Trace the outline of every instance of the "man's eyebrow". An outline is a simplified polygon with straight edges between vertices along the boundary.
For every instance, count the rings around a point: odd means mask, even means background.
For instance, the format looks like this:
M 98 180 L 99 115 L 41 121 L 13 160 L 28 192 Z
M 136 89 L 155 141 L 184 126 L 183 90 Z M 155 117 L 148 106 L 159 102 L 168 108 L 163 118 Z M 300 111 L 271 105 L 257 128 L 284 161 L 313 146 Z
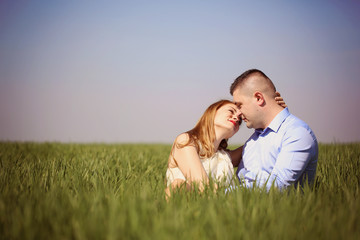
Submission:
M 237 106 L 241 105 L 241 103 L 239 102 L 235 102 L 233 103 Z

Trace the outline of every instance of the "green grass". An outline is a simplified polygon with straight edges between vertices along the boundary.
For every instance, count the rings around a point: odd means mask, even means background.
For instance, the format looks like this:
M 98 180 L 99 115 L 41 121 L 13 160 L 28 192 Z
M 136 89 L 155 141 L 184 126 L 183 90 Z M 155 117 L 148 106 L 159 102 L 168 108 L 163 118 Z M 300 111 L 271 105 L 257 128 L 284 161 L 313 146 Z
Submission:
M 35 143 L 4 143 L 0 144 L 0 239 L 7 239 L 308 239 L 360 239 L 360 201 L 359 197 L 360 173 L 360 143 L 319 145 L 319 160 L 315 186 L 311 189 L 307 187 L 302 191 L 291 189 L 285 192 L 271 191 L 267 193 L 258 189 L 241 189 L 226 195 L 221 188 L 216 195 L 211 192 L 200 194 L 190 193 L 176 194 L 168 204 L 164 198 L 164 178 L 171 145 L 130 145 Z

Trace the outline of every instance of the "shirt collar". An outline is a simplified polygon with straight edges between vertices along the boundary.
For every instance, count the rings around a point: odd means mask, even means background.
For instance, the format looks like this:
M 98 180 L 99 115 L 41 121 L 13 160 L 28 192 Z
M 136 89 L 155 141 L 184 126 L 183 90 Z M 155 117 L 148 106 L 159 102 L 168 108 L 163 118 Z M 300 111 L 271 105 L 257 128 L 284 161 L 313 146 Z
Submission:
M 274 118 L 266 129 L 264 129 L 264 133 L 267 129 L 270 129 L 275 132 L 277 132 L 279 129 L 284 120 L 290 115 L 288 108 L 283 109 L 281 112 L 277 114 L 275 118 Z

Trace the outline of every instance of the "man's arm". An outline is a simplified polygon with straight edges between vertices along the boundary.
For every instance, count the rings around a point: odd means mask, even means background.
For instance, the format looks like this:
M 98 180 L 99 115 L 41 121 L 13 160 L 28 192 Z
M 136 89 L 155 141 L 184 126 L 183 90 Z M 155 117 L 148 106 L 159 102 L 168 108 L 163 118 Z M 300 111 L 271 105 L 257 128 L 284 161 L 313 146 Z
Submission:
M 276 161 L 276 163 L 271 173 L 266 185 L 266 188 L 269 189 L 273 184 L 280 189 L 284 188 L 298 181 L 304 172 L 309 163 L 314 157 L 317 151 L 317 145 L 316 141 L 313 137 L 308 130 L 302 127 L 298 127 L 298 128 L 290 130 L 284 137 L 281 150 Z
M 285 134 L 280 152 L 276 160 L 275 166 L 270 173 L 266 171 L 262 170 L 255 172 L 246 171 L 245 169 L 239 172 L 239 177 L 244 179 L 246 187 L 252 187 L 255 181 L 257 186 L 266 186 L 267 191 L 273 185 L 280 189 L 285 188 L 299 180 L 311 160 L 315 155 L 317 151 L 317 144 L 308 130 L 302 127 L 298 127 L 298 128 L 290 130 Z

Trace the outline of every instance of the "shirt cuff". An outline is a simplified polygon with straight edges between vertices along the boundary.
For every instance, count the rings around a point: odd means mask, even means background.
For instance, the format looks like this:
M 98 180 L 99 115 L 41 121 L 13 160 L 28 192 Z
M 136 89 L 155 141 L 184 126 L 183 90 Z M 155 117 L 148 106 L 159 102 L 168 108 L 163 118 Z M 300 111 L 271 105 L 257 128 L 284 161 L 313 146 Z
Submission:
M 256 173 L 251 172 L 246 169 L 247 168 L 243 168 L 238 172 L 238 176 L 240 183 L 240 185 L 242 185 L 248 188 L 251 188 L 253 185 L 254 180 L 255 182 L 256 177 Z

